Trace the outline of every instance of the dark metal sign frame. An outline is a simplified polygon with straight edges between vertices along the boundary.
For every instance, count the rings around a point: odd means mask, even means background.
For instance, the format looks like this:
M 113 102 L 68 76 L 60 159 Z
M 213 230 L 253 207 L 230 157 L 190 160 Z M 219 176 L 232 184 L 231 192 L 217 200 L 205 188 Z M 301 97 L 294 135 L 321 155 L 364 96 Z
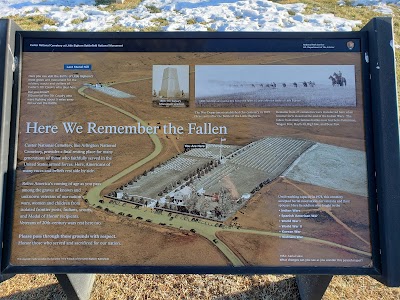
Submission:
M 80 33 L 30 32 L 18 31 L 7 21 L 0 22 L 0 94 L 2 98 L 1 109 L 1 176 L 0 186 L 2 193 L 0 210 L 1 216 L 0 238 L 3 245 L 0 269 L 2 273 L 168 273 L 266 274 L 353 274 L 374 276 L 389 286 L 400 286 L 400 239 L 398 235 L 400 231 L 400 191 L 398 183 L 400 176 L 399 131 L 394 61 L 393 36 L 390 18 L 378 18 L 373 20 L 359 32 L 311 33 L 252 33 L 248 32 L 226 33 Z M 146 51 L 161 52 L 198 51 L 259 52 L 268 50 L 268 41 L 280 46 L 279 51 L 284 52 L 287 43 L 294 39 L 316 42 L 338 39 L 357 39 L 361 41 L 359 50 L 363 57 L 363 82 L 366 107 L 364 111 L 368 169 L 370 226 L 373 266 L 369 268 L 353 267 L 223 267 L 133 266 L 14 266 L 9 264 L 15 171 L 16 149 L 16 129 L 19 89 L 19 74 L 21 70 L 18 66 L 12 80 L 13 66 L 21 56 L 22 46 L 31 38 L 46 38 L 55 41 L 102 39 L 134 39 L 138 42 L 131 51 Z M 14 45 L 14 33 L 17 40 Z

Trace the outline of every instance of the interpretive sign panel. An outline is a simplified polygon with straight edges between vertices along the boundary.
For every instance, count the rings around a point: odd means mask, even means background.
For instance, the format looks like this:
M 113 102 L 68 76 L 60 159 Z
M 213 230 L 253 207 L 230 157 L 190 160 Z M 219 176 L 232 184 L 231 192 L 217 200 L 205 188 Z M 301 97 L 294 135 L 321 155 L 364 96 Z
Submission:
M 375 267 L 372 257 L 374 236 L 370 224 L 375 212 L 370 210 L 375 200 L 372 178 L 373 166 L 369 162 L 369 100 L 365 53 L 365 33 L 348 33 L 340 38 L 290 37 L 277 39 L 254 35 L 236 40 L 227 38 L 195 38 L 157 35 L 150 38 L 112 38 L 99 35 L 88 38 L 71 38 L 58 34 L 38 37 L 31 33 L 24 36 L 21 45 L 21 85 L 17 112 L 13 216 L 10 231 L 9 264 L 15 266 L 54 266 L 219 267 L 350 267 L 367 272 Z

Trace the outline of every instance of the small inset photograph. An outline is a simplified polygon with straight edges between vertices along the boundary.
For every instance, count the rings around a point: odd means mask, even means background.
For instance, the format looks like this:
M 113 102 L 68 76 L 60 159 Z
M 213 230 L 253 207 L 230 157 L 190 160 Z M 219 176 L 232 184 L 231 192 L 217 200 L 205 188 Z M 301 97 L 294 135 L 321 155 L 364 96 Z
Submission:
M 196 65 L 195 70 L 195 103 L 197 107 L 271 107 L 280 106 L 319 107 L 355 107 L 357 103 L 356 98 L 355 71 L 354 65 Z
M 153 107 L 189 107 L 189 65 L 153 65 L 152 94 Z

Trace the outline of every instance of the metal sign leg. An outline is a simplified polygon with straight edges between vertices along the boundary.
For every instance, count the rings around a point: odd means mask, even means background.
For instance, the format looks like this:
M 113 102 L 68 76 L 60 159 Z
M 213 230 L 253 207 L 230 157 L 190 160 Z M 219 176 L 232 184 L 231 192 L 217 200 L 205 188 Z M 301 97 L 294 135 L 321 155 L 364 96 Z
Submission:
M 327 288 L 328 287 L 333 276 L 331 275 L 297 275 L 296 278 L 301 300 L 321 300 Z
M 65 293 L 67 296 L 68 300 L 89 300 L 95 278 L 95 274 L 55 274 Z
M 0 283 L 9 279 L 13 277 L 14 276 L 16 275 L 14 274 L 0 274 Z

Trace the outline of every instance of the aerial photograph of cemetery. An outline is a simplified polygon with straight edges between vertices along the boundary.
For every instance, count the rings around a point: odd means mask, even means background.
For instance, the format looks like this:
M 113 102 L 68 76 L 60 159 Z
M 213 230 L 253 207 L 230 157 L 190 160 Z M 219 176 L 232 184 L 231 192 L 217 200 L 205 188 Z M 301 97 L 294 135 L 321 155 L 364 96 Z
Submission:
M 299 54 L 290 53 L 158 53 L 79 53 L 79 62 L 93 65 L 92 71 L 79 71 L 76 75 L 84 75 L 69 92 L 74 100 L 65 105 L 44 106 L 39 110 L 26 110 L 19 123 L 43 119 L 53 122 L 71 121 L 101 125 L 110 130 L 139 128 L 145 126 L 144 134 L 86 134 L 46 136 L 48 143 L 60 139 L 87 145 L 105 144 L 112 157 L 108 166 L 95 168 L 92 174 L 61 174 L 64 181 L 97 182 L 96 186 L 82 188 L 80 206 L 92 213 L 79 215 L 89 222 L 101 222 L 96 231 L 114 233 L 121 243 L 112 250 L 119 252 L 107 263 L 132 265 L 263 266 L 367 266 L 371 265 L 367 174 L 363 119 L 362 88 L 360 80 L 361 57 L 356 53 Z M 266 65 L 280 65 L 286 74 L 291 66 L 301 65 L 302 77 L 291 74 L 285 82 L 283 73 L 272 82 L 275 70 L 268 72 L 265 79 L 253 77 L 241 87 L 234 76 L 216 82 L 215 78 L 221 68 L 215 65 L 259 65 L 261 60 Z M 278 126 L 278 115 L 302 113 L 315 114 L 334 113 L 339 116 L 346 115 L 351 121 L 330 126 L 292 125 Z M 303 96 L 313 92 L 320 85 L 347 98 L 327 97 L 328 104 L 319 105 L 317 96 L 301 106 L 253 104 L 263 97 L 289 95 L 284 102 L 296 94 Z M 68 63 L 76 59 L 69 53 L 27 53 L 23 59 L 25 72 L 38 69 L 45 59 Z M 17 180 L 55 181 L 53 173 L 21 174 Z M 221 105 L 236 89 L 240 90 L 240 105 Z M 335 71 L 347 80 L 346 84 L 335 83 L 329 78 Z M 85 249 L 96 254 L 111 251 L 106 245 Z M 66 253 L 73 253 L 84 248 L 66 246 Z M 246 90 L 251 90 L 251 101 L 244 104 Z M 321 73 L 327 61 L 332 62 L 321 80 Z M 41 142 L 42 136 L 29 136 L 31 142 Z M 80 232 L 93 233 L 93 227 L 83 227 Z M 307 65 L 314 66 L 310 75 L 304 74 Z M 215 87 L 202 93 L 207 82 Z M 57 248 L 46 249 L 50 255 L 56 255 Z M 73 233 L 76 228 L 66 226 L 64 230 Z M 209 65 L 200 69 L 201 76 L 196 75 L 199 65 Z M 20 144 L 29 138 L 21 133 Z M 13 255 L 22 255 L 23 250 L 16 249 Z M 61 73 L 55 64 L 53 73 Z M 206 72 L 217 74 L 206 78 Z M 22 100 L 28 92 L 23 89 Z M 17 184 L 17 197 L 21 191 Z M 38 226 L 30 230 L 43 230 Z M 39 247 L 28 251 L 41 251 Z
M 285 170 L 306 150 L 314 144 L 310 141 L 280 137 L 269 137 L 249 144 L 243 147 L 232 145 L 212 144 L 205 144 L 203 148 L 192 149 L 176 156 L 128 182 L 129 184 L 107 195 L 112 199 L 134 203 L 145 204 L 149 207 L 171 209 L 215 220 L 225 220 L 232 215 L 240 208 L 255 194 L 264 186 L 276 179 Z

